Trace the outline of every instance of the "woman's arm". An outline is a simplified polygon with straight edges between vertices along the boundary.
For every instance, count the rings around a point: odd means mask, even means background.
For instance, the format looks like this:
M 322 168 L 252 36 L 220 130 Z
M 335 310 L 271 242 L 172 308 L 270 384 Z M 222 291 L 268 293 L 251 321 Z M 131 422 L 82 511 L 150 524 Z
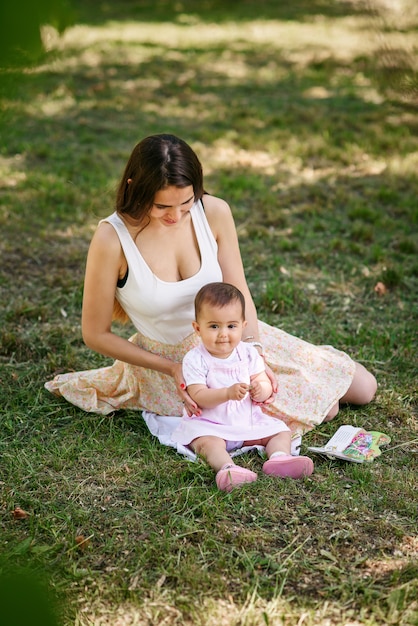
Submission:
M 256 308 L 247 284 L 243 266 L 235 224 L 230 207 L 226 202 L 213 196 L 205 195 L 203 200 L 208 221 L 218 245 L 218 258 L 222 271 L 224 281 L 234 285 L 243 293 L 245 299 L 247 324 L 243 338 L 244 342 L 249 337 L 252 341 L 259 342 L 259 334 Z M 277 391 L 277 381 L 271 369 L 266 364 L 266 373 L 272 385 L 274 395 Z
M 84 286 L 82 317 L 82 329 L 83 339 L 87 346 L 99 353 L 131 364 L 156 370 L 174 377 L 179 387 L 183 381 L 181 370 L 181 364 L 150 353 L 124 338 L 121 337 L 111 331 L 113 307 L 117 283 L 122 268 L 126 267 L 126 263 L 118 236 L 110 224 L 103 222 L 98 227 L 91 242 L 87 258 Z
M 246 281 L 235 225 L 230 208 L 226 202 L 213 196 L 205 195 L 203 199 L 206 213 L 210 226 L 218 245 L 218 258 L 222 271 L 224 281 L 234 285 L 243 293 L 245 300 L 246 310 L 245 312 L 247 323 L 243 340 L 247 336 L 253 337 L 253 341 L 259 341 L 259 338 L 256 309 Z

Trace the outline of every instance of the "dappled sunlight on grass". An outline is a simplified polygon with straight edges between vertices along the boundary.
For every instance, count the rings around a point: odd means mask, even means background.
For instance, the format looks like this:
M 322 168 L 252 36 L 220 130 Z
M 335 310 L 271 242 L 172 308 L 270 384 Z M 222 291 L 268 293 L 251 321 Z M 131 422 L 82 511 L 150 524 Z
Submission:
M 26 180 L 27 176 L 25 170 L 24 160 L 22 159 L 22 155 L 18 154 L 8 157 L 4 156 L 0 156 L 0 188 L 14 187 Z M 4 205 L 1 209 L 5 209 Z
M 407 55 L 379 56 L 381 47 L 416 53 L 416 30 L 398 2 L 404 33 L 393 27 L 395 12 L 367 13 L 362 2 L 297 1 L 286 6 L 275 1 L 231 3 L 206 0 L 191 15 L 190 2 L 142 2 L 98 3 L 82 0 L 88 19 L 58 35 L 50 26 L 43 30 L 49 53 L 38 67 L 8 73 L 0 84 L 2 144 L 0 148 L 0 295 L 4 305 L 0 312 L 0 381 L 3 391 L 0 446 L 0 528 L 9 562 L 34 563 L 51 571 L 51 586 L 68 599 L 68 624 L 114 626 L 159 624 L 201 626 L 316 626 L 377 626 L 383 623 L 413 623 L 416 550 L 413 507 L 416 416 L 416 350 L 418 113 L 399 85 L 413 77 Z M 134 144 L 149 133 L 174 132 L 190 143 L 203 163 L 206 190 L 228 201 L 235 217 L 246 273 L 261 318 L 309 341 L 347 350 L 376 374 L 380 385 L 375 402 L 367 407 L 345 407 L 333 423 L 325 424 L 305 437 L 303 445 L 321 444 L 344 422 L 386 432 L 393 445 L 371 465 L 356 467 L 318 458 L 314 475 L 301 483 L 271 482 L 264 476 L 251 488 L 227 496 L 215 490 L 212 471 L 202 463 L 189 463 L 151 438 L 139 414 L 128 410 L 105 419 L 88 415 L 43 391 L 43 383 L 56 373 L 108 365 L 110 360 L 94 353 L 82 343 L 80 319 L 86 253 L 97 222 L 113 211 L 116 185 Z M 11 521 L 9 513 L 17 505 L 30 512 L 29 520 Z M 259 472 L 260 458 L 250 455 L 239 462 Z M 128 336 L 133 329 L 117 327 L 116 332 Z M 74 538 L 90 538 L 80 548 Z
M 407 567 L 411 559 L 418 560 L 418 538 L 415 536 L 410 536 L 406 535 L 401 542 L 395 551 L 394 555 L 390 558 L 382 559 L 368 559 L 363 565 L 365 573 L 370 576 L 375 575 L 387 575 L 395 572 Z
M 95 44 L 104 43 L 108 46 L 113 42 L 124 45 L 141 42 L 147 44 L 163 45 L 168 48 L 183 48 L 192 45 L 198 48 L 205 48 L 225 44 L 233 48 L 235 42 L 242 46 L 246 43 L 273 46 L 278 49 L 286 48 L 288 55 L 294 49 L 305 48 L 311 44 L 311 50 L 307 50 L 305 59 L 315 50 L 324 55 L 324 42 L 327 48 L 334 48 L 338 56 L 348 59 L 362 51 L 370 50 L 371 42 L 364 39 L 362 30 L 367 23 L 367 18 L 345 17 L 337 21 L 323 16 L 318 16 L 314 21 L 306 23 L 298 21 L 258 20 L 224 23 L 220 24 L 203 22 L 195 22 L 192 26 L 172 23 L 126 22 L 112 22 L 99 27 L 83 26 L 75 26 L 68 29 L 60 38 L 55 40 L 55 46 L 59 49 L 77 47 L 81 49 Z
M 172 605 L 163 590 L 157 589 L 152 598 L 144 602 L 140 608 L 127 602 L 116 606 L 98 600 L 92 604 L 88 604 L 80 609 L 77 616 L 77 625 L 82 626 L 146 626 L 150 624 L 173 624 L 180 623 L 185 626 L 263 626 L 267 624 L 285 626 L 311 626 L 320 624 L 324 626 L 339 626 L 343 623 L 347 626 L 360 626 L 364 624 L 362 612 L 344 611 L 336 603 L 326 602 L 320 607 L 314 608 L 307 606 L 301 609 L 297 621 L 290 602 L 280 598 L 267 602 L 260 599 L 255 594 L 249 597 L 243 605 L 237 604 L 232 599 L 202 599 L 199 608 L 187 607 L 182 611 Z M 379 622 L 369 618 L 367 622 L 368 626 L 378 626 Z

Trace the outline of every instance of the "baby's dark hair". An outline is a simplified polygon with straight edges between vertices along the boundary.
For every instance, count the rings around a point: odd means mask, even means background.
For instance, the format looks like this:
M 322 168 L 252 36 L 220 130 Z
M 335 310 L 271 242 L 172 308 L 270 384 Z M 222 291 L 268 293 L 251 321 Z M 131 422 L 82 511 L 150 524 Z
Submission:
M 237 301 L 241 304 L 242 314 L 242 319 L 245 320 L 245 300 L 241 291 L 231 284 L 222 282 L 214 282 L 205 285 L 199 290 L 195 298 L 195 319 L 197 320 L 204 304 L 208 304 L 214 306 L 222 308 L 235 301 Z

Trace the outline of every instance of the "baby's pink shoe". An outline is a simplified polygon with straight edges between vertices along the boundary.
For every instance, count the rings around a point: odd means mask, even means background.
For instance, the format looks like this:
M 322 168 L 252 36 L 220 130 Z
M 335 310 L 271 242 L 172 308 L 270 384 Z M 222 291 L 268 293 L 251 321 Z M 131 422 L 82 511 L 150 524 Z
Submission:
M 216 483 L 218 488 L 223 491 L 230 492 L 236 487 L 238 487 L 246 483 L 254 482 L 257 478 L 257 474 L 245 468 L 232 464 L 227 464 L 216 473 Z
M 263 465 L 263 472 L 268 475 L 278 476 L 284 478 L 288 477 L 296 479 L 311 475 L 314 469 L 314 465 L 312 461 L 309 457 L 303 456 L 279 455 L 281 456 L 274 457 L 266 461 Z

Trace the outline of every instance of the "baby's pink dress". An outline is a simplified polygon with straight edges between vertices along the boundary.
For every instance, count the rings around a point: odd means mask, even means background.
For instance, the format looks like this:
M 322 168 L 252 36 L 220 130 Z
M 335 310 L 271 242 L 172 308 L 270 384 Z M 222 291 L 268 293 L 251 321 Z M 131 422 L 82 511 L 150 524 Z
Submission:
M 201 415 L 189 418 L 184 410 L 182 421 L 172 434 L 172 438 L 174 442 L 186 445 L 196 438 L 206 435 L 210 435 L 234 442 L 261 439 L 289 429 L 282 420 L 270 417 L 262 412 L 261 408 L 253 403 L 249 393 L 241 400 L 230 400 L 210 409 L 202 409 Z M 196 384 L 203 384 L 210 388 L 224 388 L 240 382 L 250 384 L 250 377 L 265 371 L 263 360 L 254 347 L 241 342 L 227 359 L 214 358 L 202 344 L 189 351 L 183 359 L 183 375 L 187 385 Z

